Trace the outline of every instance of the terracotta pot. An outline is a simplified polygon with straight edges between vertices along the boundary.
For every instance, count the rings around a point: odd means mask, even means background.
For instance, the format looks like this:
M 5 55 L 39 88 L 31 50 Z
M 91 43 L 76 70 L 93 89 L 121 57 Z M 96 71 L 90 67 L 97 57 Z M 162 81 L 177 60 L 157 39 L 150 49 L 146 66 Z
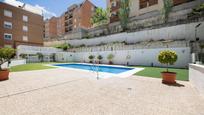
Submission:
M 0 81 L 7 80 L 9 79 L 9 70 L 0 70 Z
M 162 74 L 162 80 L 163 78 L 162 83 L 169 84 L 175 84 L 176 82 L 176 73 L 172 72 L 164 72 L 160 73 Z
M 114 63 L 111 61 L 109 61 L 109 65 L 112 65 Z

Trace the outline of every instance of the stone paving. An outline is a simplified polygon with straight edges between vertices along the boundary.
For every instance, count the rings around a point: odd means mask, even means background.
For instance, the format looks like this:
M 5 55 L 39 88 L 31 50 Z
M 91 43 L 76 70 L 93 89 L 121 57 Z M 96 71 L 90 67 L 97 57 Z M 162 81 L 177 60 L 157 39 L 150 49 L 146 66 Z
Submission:
M 10 73 L 10 80 L 6 81 L 0 82 L 0 115 L 204 115 L 204 98 L 199 95 L 196 89 L 191 86 L 189 82 L 177 81 L 181 85 L 175 86 L 170 86 L 162 84 L 160 79 L 149 78 L 134 76 L 127 78 L 113 78 L 96 80 L 94 72 L 82 72 L 64 69 L 51 69 L 47 70 Z

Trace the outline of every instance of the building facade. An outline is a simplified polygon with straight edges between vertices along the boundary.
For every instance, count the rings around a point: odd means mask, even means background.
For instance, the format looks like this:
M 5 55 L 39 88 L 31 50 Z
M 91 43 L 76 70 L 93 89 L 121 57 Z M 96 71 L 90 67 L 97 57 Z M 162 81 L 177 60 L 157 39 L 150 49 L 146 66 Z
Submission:
M 48 19 L 44 21 L 45 29 L 44 31 L 46 32 L 44 33 L 45 35 L 44 34 L 45 38 L 51 37 L 50 38 L 58 36 L 57 35 L 57 20 L 59 20 L 55 17 L 52 17 L 52 18 L 48 20 Z
M 163 0 L 130 0 L 130 15 L 128 16 L 132 17 L 139 16 L 150 12 L 157 11 L 161 11 L 163 7 L 164 3 L 163 4 Z M 109 9 L 110 7 L 110 23 L 113 23 L 119 21 L 119 15 L 118 17 L 120 6 L 120 0 L 107 0 L 107 5 Z M 199 1 L 197 0 L 171 0 L 173 1 L 173 5 L 175 6 L 185 3 L 193 1 Z
M 81 29 L 85 30 L 91 28 L 92 26 L 91 22 L 90 22 L 92 15 L 93 15 L 96 8 L 97 7 L 88 0 L 85 0 L 83 3 L 79 4 L 74 4 L 67 8 L 67 12 L 66 10 L 60 17 L 53 17 L 50 19 L 45 21 L 45 31 L 44 31 L 45 36 L 44 40 L 51 40 L 49 39 L 65 36 L 65 38 L 71 38 L 66 36 L 75 36 L 74 32 L 81 30 Z
M 107 0 L 107 7 L 110 8 L 110 21 L 109 19 L 110 23 L 112 23 L 118 21 L 119 21 L 119 14 L 120 4 L 120 0 Z
M 67 11 L 65 13 L 65 32 L 67 33 L 71 32 L 76 29 L 81 28 L 87 29 L 92 27 L 92 25 L 90 21 L 91 18 L 94 13 L 94 12 L 96 8 L 97 7 L 88 0 L 85 0 L 84 2 L 78 5 L 75 4 L 69 7 Z
M 16 5 L 17 6 L 6 3 L 0 2 L 0 47 L 11 47 L 15 48 L 19 45 L 26 45 L 39 46 L 43 45 L 43 18 L 42 14 L 33 11 L 36 11 L 34 10 L 28 10 L 32 8 L 30 5 L 28 6 L 25 4 L 21 4 L 19 3 Z

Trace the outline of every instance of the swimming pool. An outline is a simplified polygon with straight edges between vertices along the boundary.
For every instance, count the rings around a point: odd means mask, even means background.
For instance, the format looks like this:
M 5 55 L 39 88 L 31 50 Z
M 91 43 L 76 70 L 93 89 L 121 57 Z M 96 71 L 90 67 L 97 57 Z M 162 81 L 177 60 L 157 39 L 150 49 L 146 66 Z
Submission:
M 110 73 L 114 74 L 118 74 L 129 71 L 134 69 L 135 68 L 123 67 L 108 66 L 98 65 L 100 66 L 93 65 L 95 66 L 88 64 L 54 64 L 54 66 L 62 67 L 67 68 L 81 69 L 84 70 L 96 71 Z

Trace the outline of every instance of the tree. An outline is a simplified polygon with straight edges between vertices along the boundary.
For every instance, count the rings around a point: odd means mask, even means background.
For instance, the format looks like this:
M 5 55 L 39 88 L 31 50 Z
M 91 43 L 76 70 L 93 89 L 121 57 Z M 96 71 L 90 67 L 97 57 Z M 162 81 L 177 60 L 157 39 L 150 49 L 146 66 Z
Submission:
M 90 61 L 90 63 L 93 63 L 93 59 L 96 57 L 93 55 L 91 55 L 88 57 Z
M 128 29 L 129 16 L 130 8 L 130 0 L 121 0 L 120 8 L 119 11 L 119 15 L 121 26 L 124 32 L 125 31 Z
M 39 60 L 41 61 L 39 62 L 43 62 L 43 57 L 44 57 L 42 53 L 37 53 L 36 55 L 37 55 Z
M 103 9 L 104 8 L 97 8 L 94 14 L 91 18 L 91 23 L 97 26 L 100 25 L 107 24 L 108 22 L 108 11 Z
M 114 55 L 113 54 L 109 54 L 107 57 L 108 61 L 109 59 L 109 64 L 113 64 L 112 59 L 113 61 Z
M 100 55 L 98 55 L 97 58 L 99 61 L 99 65 L 100 63 L 100 61 L 104 58 Z
M 1 48 L 0 51 L 0 70 L 2 70 L 1 65 L 2 65 L 7 62 L 9 63 L 11 59 L 15 56 L 15 50 L 12 48 Z
M 162 17 L 165 23 L 167 23 L 169 18 L 169 15 L 172 9 L 173 5 L 173 0 L 163 0 L 164 6 L 162 10 L 162 13 L 163 17 Z
M 158 56 L 158 61 L 162 64 L 166 64 L 167 66 L 167 73 L 168 71 L 168 65 L 172 65 L 176 62 L 178 57 L 176 53 L 176 52 L 169 50 L 163 50 L 165 51 L 161 51 Z

